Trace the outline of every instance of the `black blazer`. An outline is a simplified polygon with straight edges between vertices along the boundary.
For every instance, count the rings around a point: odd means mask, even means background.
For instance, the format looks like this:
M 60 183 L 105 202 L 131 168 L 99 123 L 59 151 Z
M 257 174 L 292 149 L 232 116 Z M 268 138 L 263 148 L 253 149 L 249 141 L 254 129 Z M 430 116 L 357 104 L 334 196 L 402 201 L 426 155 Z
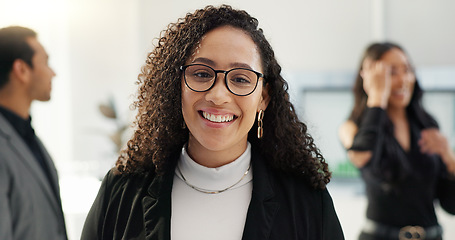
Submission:
M 262 157 L 252 148 L 253 190 L 243 235 L 243 239 L 250 240 L 263 240 L 267 239 L 286 240 L 296 239 L 307 240 L 340 240 L 344 239 L 343 233 L 330 196 L 327 190 L 313 190 L 303 179 L 290 175 L 279 173 L 271 169 Z M 174 171 L 168 173 L 161 177 L 151 173 L 139 176 L 122 176 L 112 169 L 104 179 L 97 197 L 86 219 L 81 239 L 85 240 L 98 239 L 170 239 L 171 195 Z

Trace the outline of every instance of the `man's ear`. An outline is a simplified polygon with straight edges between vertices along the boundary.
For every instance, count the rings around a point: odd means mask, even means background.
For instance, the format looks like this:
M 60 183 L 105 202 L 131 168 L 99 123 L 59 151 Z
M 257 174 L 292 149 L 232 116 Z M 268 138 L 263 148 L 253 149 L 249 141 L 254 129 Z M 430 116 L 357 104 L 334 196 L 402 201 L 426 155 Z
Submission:
M 258 107 L 258 112 L 261 108 L 263 110 L 267 110 L 266 109 L 271 99 L 270 94 L 269 96 L 269 91 L 270 87 L 269 84 L 267 84 L 263 87 L 262 92 L 262 96 L 261 101 Z
M 10 74 L 10 78 L 13 79 L 13 78 L 17 79 L 22 82 L 27 82 L 29 78 L 31 70 L 31 67 L 24 61 L 20 59 L 16 59 L 13 63 L 12 69 Z

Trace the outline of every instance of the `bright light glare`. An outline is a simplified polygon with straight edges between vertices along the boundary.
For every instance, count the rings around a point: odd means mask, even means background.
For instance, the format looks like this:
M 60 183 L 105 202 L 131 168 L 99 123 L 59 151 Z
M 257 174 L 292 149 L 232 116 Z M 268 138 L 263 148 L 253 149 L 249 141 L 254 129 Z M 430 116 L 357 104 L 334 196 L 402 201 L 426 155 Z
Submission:
M 0 27 L 3 27 L 13 25 L 17 25 L 26 26 L 34 29 L 41 28 L 48 23 L 53 20 L 57 19 L 64 11 L 65 1 L 51 0 L 38 0 L 40 1 L 32 0 L 0 0 L 0 17 L 1 15 Z

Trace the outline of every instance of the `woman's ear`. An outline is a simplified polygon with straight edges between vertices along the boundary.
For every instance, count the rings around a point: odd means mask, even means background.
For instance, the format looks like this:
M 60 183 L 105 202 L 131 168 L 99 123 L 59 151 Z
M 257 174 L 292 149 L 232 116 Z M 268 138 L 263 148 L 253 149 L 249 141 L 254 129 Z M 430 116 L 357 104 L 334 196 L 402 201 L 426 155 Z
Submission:
M 270 87 L 269 84 L 267 84 L 263 87 L 262 92 L 261 100 L 260 102 L 257 111 L 261 110 L 266 110 L 267 107 L 269 103 L 271 98 L 269 94 Z

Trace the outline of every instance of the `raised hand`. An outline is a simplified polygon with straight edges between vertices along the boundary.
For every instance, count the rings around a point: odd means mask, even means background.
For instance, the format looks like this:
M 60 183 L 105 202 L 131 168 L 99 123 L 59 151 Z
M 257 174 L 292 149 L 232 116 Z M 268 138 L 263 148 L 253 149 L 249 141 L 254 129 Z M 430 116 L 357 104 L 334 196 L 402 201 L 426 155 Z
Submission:
M 363 79 L 363 84 L 364 90 L 368 96 L 367 105 L 369 107 L 380 107 L 386 110 L 388 101 L 391 91 L 391 67 L 383 62 L 381 61 L 375 61 L 369 58 L 364 60 L 362 67 L 362 70 L 360 74 Z

